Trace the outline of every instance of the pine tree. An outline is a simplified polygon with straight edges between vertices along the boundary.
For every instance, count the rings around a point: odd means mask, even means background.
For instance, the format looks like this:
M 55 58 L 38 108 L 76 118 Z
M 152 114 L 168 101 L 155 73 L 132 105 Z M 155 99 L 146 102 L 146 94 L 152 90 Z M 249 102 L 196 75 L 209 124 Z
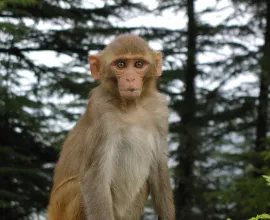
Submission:
M 239 14 L 235 11 L 231 12 L 221 22 L 216 24 L 206 22 L 201 19 L 203 15 L 215 12 L 219 9 L 209 7 L 202 11 L 194 11 L 196 26 L 195 30 L 190 31 L 189 25 L 193 18 L 188 11 L 189 1 L 177 1 L 160 1 L 159 11 L 165 10 L 184 11 L 188 17 L 187 28 L 175 30 L 173 34 L 169 34 L 164 39 L 164 54 L 168 70 L 164 72 L 163 83 L 160 88 L 171 97 L 170 107 L 177 117 L 171 124 L 170 129 L 171 142 L 178 145 L 173 155 L 177 164 L 175 168 L 175 196 L 178 215 L 178 219 L 224 219 L 232 210 L 237 199 L 228 201 L 228 196 L 222 193 L 231 186 L 232 177 L 238 177 L 247 163 L 242 158 L 247 157 L 252 148 L 250 144 L 254 139 L 256 100 L 252 93 L 256 85 L 241 84 L 231 89 L 226 88 L 234 78 L 247 75 L 258 70 L 257 60 L 258 52 L 248 46 L 245 40 L 254 34 L 250 27 L 233 23 Z M 214 59 L 203 62 L 197 58 L 193 64 L 196 68 L 190 68 L 189 60 L 194 51 L 192 47 L 196 48 L 194 57 L 210 56 Z M 194 96 L 188 88 L 188 77 L 194 84 Z M 200 86 L 195 82 L 200 82 L 207 85 Z M 239 154 L 238 151 L 245 152 L 245 154 Z M 189 34 L 195 31 L 197 35 Z M 190 40 L 192 46 L 188 47 Z M 189 130 L 187 125 L 192 125 Z M 228 53 L 222 53 L 224 49 Z M 187 100 L 187 93 L 190 95 Z M 190 143 L 186 141 L 190 138 Z M 194 72 L 189 69 L 197 70 Z M 186 130 L 190 131 L 189 135 Z
M 120 0 L 108 3 L 104 2 L 99 7 L 94 4 L 86 5 L 85 1 L 77 0 L 73 1 L 67 0 L 62 1 L 54 0 L 1 0 L 0 5 L 0 78 L 1 89 L 0 114 L 0 135 L 1 167 L 0 214 L 3 220 L 26 219 L 31 219 L 46 209 L 52 178 L 52 171 L 58 156 L 58 150 L 69 127 L 80 115 L 82 106 L 85 106 L 89 90 L 95 85 L 90 77 L 87 62 L 87 55 L 90 51 L 102 49 L 107 39 L 123 32 L 128 32 L 133 29 L 114 27 L 110 20 L 122 19 L 120 15 L 126 15 L 127 10 L 131 14 L 146 11 L 145 7 L 139 4 Z M 64 58 L 63 64 L 48 64 L 47 59 L 53 60 L 59 58 Z
M 234 219 L 244 219 L 259 213 L 270 213 L 270 208 L 269 199 L 270 193 L 266 186 L 262 177 L 263 174 L 269 174 L 269 159 L 268 152 L 270 147 L 267 135 L 269 131 L 269 121 L 268 117 L 269 113 L 269 95 L 270 69 L 269 64 L 270 46 L 270 30 L 269 26 L 270 22 L 270 6 L 269 1 L 237 0 L 235 0 L 235 11 L 242 13 L 243 6 L 252 16 L 248 21 L 246 26 L 239 26 L 239 31 L 240 31 L 248 27 L 251 31 L 250 33 L 255 37 L 262 33 L 264 42 L 261 48 L 256 51 L 256 60 L 252 62 L 252 57 L 246 58 L 246 63 L 254 63 L 255 69 L 251 69 L 257 74 L 258 82 L 254 86 L 258 88 L 259 93 L 257 97 L 250 96 L 250 99 L 254 99 L 254 105 L 251 106 L 254 113 L 246 126 L 242 132 L 246 140 L 239 153 L 227 155 L 227 159 L 236 163 L 237 159 L 241 173 L 241 174 L 235 177 L 229 186 L 225 191 L 224 197 L 226 202 L 231 205 L 230 216 Z

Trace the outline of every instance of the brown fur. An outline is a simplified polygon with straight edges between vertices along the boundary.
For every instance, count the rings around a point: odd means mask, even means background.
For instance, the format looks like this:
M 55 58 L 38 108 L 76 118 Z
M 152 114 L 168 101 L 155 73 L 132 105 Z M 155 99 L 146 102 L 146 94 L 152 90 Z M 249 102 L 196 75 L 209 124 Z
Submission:
M 76 125 L 69 134 L 63 146 L 55 171 L 54 182 L 48 212 L 48 220 L 138 220 L 143 213 L 145 204 L 150 192 L 156 213 L 161 220 L 175 220 L 174 208 L 167 164 L 167 149 L 168 111 L 166 99 L 156 91 L 155 85 L 158 66 L 156 55 L 141 38 L 130 35 L 125 35 L 119 37 L 114 41 L 101 53 L 102 59 L 97 61 L 96 71 L 100 71 L 101 77 L 101 85 L 92 90 L 86 111 Z M 133 100 L 124 100 L 117 89 L 118 83 L 109 73 L 110 69 L 109 64 L 103 65 L 102 60 L 106 63 L 106 57 L 113 57 L 122 53 L 137 54 L 150 58 L 150 71 L 143 80 L 143 90 L 140 96 Z

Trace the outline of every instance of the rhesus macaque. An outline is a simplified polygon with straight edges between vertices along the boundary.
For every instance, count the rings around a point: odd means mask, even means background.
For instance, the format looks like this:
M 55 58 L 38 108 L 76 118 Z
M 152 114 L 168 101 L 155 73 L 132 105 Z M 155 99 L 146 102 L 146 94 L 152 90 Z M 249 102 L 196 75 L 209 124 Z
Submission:
M 48 220 L 138 220 L 143 213 L 145 204 L 150 193 L 155 211 L 161 220 L 175 220 L 175 213 L 167 164 L 167 148 L 168 114 L 167 101 L 156 89 L 156 78 L 161 75 L 162 61 L 162 56 L 160 52 L 154 52 L 141 37 L 130 35 L 121 35 L 113 41 L 98 55 L 89 55 L 90 69 L 93 77 L 100 81 L 100 85 L 91 91 L 89 103 L 85 112 L 68 136 L 63 146 L 55 171 L 54 182 L 48 212 Z

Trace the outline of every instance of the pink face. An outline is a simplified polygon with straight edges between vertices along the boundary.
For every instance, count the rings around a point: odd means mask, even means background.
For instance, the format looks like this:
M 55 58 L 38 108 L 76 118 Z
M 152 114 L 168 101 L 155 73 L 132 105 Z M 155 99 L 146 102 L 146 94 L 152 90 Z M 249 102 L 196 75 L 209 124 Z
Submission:
M 121 97 L 127 99 L 134 99 L 140 96 L 142 89 L 143 83 L 143 79 L 145 75 L 149 70 L 150 66 L 150 62 L 149 61 L 145 59 L 145 56 L 137 55 L 123 55 L 125 56 L 120 56 L 115 59 L 111 62 L 110 67 L 111 70 L 115 75 L 118 81 L 118 86 Z

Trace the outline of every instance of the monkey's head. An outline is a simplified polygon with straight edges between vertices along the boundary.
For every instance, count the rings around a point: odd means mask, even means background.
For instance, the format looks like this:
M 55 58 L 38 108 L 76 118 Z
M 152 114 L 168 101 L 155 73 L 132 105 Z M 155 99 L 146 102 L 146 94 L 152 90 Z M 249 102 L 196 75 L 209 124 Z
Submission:
M 154 52 L 142 38 L 132 35 L 121 35 L 113 41 L 98 55 L 89 55 L 88 60 L 89 58 L 90 70 L 92 75 L 96 80 L 100 80 L 102 86 L 112 93 L 119 95 L 124 99 L 135 99 L 140 97 L 144 94 L 146 94 L 155 88 L 156 78 L 161 75 L 162 63 L 162 54 L 159 52 Z

